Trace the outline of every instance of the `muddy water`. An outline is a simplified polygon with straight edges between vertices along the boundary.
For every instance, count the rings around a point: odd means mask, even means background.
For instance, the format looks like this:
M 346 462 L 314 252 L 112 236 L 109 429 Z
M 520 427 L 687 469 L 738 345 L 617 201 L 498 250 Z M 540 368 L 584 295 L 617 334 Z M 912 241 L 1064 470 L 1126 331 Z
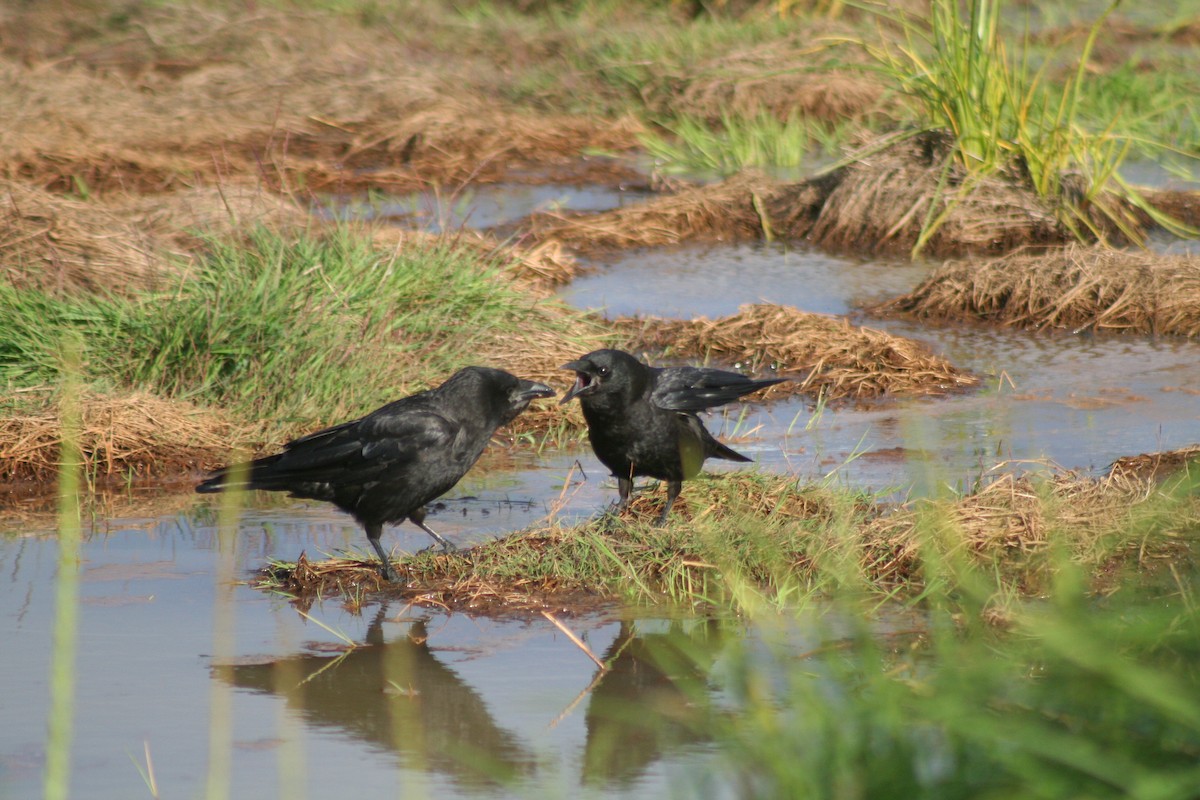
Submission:
M 305 617 L 285 601 L 222 577 L 212 507 L 206 499 L 174 497 L 169 511 L 128 513 L 95 520 L 82 551 L 73 756 L 73 795 L 98 799 L 151 796 L 142 777 L 147 750 L 161 797 L 199 796 L 210 779 L 210 742 L 229 757 L 229 796 L 341 796 L 347 790 L 378 796 L 612 796 L 645 798 L 720 786 L 702 776 L 719 749 L 708 737 L 702 709 L 726 702 L 716 688 L 729 639 L 764 636 L 731 622 L 634 618 L 614 609 L 563 619 L 599 657 L 616 656 L 615 670 L 597 683 L 593 662 L 545 619 L 497 620 L 375 603 L 355 612 L 336 599 L 314 603 Z M 970 481 L 1003 459 L 1052 461 L 1082 469 L 1099 468 L 1120 455 L 1191 444 L 1199 437 L 1197 345 L 1173 340 L 918 327 L 902 321 L 864 321 L 915 338 L 986 377 L 984 390 L 944 399 L 904 401 L 868 409 L 828 409 L 816 417 L 799 401 L 714 415 L 709 424 L 769 470 L 909 493 Z M 921 279 L 925 266 L 849 260 L 768 245 L 634 253 L 579 280 L 563 293 L 572 302 L 618 314 L 721 315 L 760 299 L 836 315 L 904 291 Z M 0 798 L 39 796 L 45 757 L 57 549 L 51 520 L 4 522 L 0 536 L 0 715 Z M 602 508 L 616 491 L 588 452 L 494 454 L 431 513 L 430 524 L 461 545 L 523 527 L 551 513 L 574 519 Z M 365 548 L 365 538 L 352 521 L 325 505 L 276 498 L 254 500 L 240 521 L 233 575 L 244 580 L 266 560 Z M 815 623 L 788 631 L 795 652 L 811 652 L 840 633 Z M 425 547 L 429 539 L 410 526 L 388 528 L 384 541 L 401 551 Z M 462 218 L 481 227 L 503 223 L 521 212 L 479 213 L 463 207 Z M 692 669 L 663 671 L 654 653 L 692 652 Z M 903 619 L 882 624 L 886 635 L 920 624 Z M 652 727 L 629 725 L 631 703 Z M 698 709 L 693 678 L 704 688 Z M 231 709 L 227 727 L 217 711 Z

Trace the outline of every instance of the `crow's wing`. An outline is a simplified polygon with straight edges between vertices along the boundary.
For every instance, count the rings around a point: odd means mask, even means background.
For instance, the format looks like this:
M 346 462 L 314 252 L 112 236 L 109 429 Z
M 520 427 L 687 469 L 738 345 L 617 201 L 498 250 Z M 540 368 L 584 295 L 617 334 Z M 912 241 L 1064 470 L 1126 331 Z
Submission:
M 711 368 L 684 366 L 686 367 L 655 368 L 650 401 L 655 405 L 668 410 L 693 413 L 729 403 L 748 393 L 781 382 L 786 379 L 771 379 L 755 380 L 739 373 Z
M 408 409 L 402 413 L 378 414 L 311 434 L 289 443 L 279 457 L 261 471 L 254 469 L 253 484 L 267 488 L 264 484 L 286 485 L 292 483 L 362 484 L 412 465 L 426 455 L 442 454 L 449 460 L 459 432 L 459 426 L 431 410 Z

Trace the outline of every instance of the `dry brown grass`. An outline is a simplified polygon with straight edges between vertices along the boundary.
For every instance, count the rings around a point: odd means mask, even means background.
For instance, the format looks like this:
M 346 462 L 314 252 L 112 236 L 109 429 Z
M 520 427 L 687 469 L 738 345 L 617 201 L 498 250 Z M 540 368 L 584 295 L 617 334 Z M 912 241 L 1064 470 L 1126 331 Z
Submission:
M 685 114 L 704 118 L 718 126 L 727 115 L 771 114 L 783 121 L 794 114 L 834 124 L 861 118 L 878 109 L 884 93 L 882 84 L 865 70 L 853 71 L 844 68 L 848 60 L 862 60 L 858 53 L 846 48 L 831 47 L 825 37 L 830 34 L 846 35 L 848 31 L 837 25 L 808 25 L 802 35 L 758 44 L 692 65 L 688 74 L 663 76 L 657 86 L 650 88 L 646 99 L 651 108 L 664 115 Z
M 452 240 L 455 246 L 465 248 L 477 253 L 486 260 L 498 259 L 508 263 L 507 274 L 525 289 L 547 297 L 553 294 L 556 288 L 569 282 L 582 271 L 579 262 L 561 243 L 554 241 L 532 242 L 502 242 L 485 232 L 464 228 L 449 234 L 409 230 L 393 226 L 370 226 L 367 230 L 374 241 L 383 248 L 391 250 L 414 243 L 419 246 Z
M 84 472 L 94 483 L 174 477 L 223 463 L 233 445 L 249 439 L 251 435 L 215 411 L 138 392 L 108 395 L 85 395 L 81 401 L 82 415 L 80 441 Z M 0 482 L 53 484 L 58 469 L 61 438 L 61 419 L 54 392 L 47 390 L 21 392 L 23 396 L 36 396 L 36 400 L 5 409 L 0 418 Z
M 1195 336 L 1200 334 L 1200 259 L 1193 256 L 1166 256 L 1137 251 L 1123 251 L 1094 247 L 1073 246 L 1040 254 L 1018 254 L 983 262 L 952 261 L 940 267 L 912 292 L 881 306 L 878 310 L 897 310 L 926 318 L 955 320 L 981 319 L 1019 327 L 1112 330 Z
M 188 6 L 142 4 L 129 10 L 132 19 L 127 29 L 89 32 L 73 43 L 54 36 L 56 30 L 87 27 L 69 17 L 72 10 L 43 6 L 0 17 L 8 32 L 8 57 L 0 60 L 0 118 L 0 174 L 57 191 L 71 191 L 81 184 L 93 192 L 130 191 L 157 192 L 240 177 L 304 191 L 379 186 L 410 189 L 434 181 L 451 184 L 495 180 L 515 171 L 554 168 L 600 168 L 578 157 L 585 147 L 617 151 L 633 148 L 640 125 L 630 120 L 600 121 L 557 114 L 533 115 L 503 108 L 492 97 L 471 91 L 459 78 L 470 61 L 423 51 L 419 42 L 399 41 L 389 25 L 363 26 L 346 16 L 262 8 L 227 12 Z
M 1133 474 L 1115 472 L 1099 480 L 1070 473 L 1058 473 L 1045 480 L 1003 473 L 979 492 L 949 504 L 918 501 L 869 522 L 862 532 L 867 563 L 875 581 L 887 585 L 907 583 L 917 577 L 925 540 L 917 532 L 935 517 L 948 558 L 965 557 L 970 563 L 995 564 L 1018 576 L 1021 591 L 1035 595 L 1046 588 L 1041 582 L 1049 576 L 1047 564 L 1037 564 L 1030 556 L 1046 556 L 1052 541 L 1066 547 L 1073 560 L 1092 567 L 1097 586 L 1108 578 L 1115 561 L 1126 555 L 1141 567 L 1151 568 L 1176 554 L 1168 536 L 1167 543 L 1138 549 L 1137 542 L 1113 552 L 1109 543 L 1119 541 L 1137 521 L 1137 509 L 1144 507 L 1157 488 L 1154 482 Z M 1178 519 L 1180 525 L 1193 524 L 1198 510 L 1192 502 L 1186 516 Z
M 1176 450 L 1122 457 L 1113 462 L 1109 469 L 1110 475 L 1120 478 L 1154 480 L 1158 480 L 1178 473 L 1186 469 L 1193 469 L 1192 465 L 1200 459 L 1200 445 L 1194 445 Z
M 856 252 L 907 254 L 913 251 L 928 220 L 941 217 L 942 222 L 924 245 L 923 252 L 930 256 L 1001 254 L 1029 244 L 1065 243 L 1075 238 L 1059 221 L 1053 208 L 1037 196 L 1021 176 L 1007 174 L 971 179 L 950 155 L 948 138 L 931 134 L 884 146 L 884 142 L 870 140 L 846 157 L 852 162 L 829 176 L 830 188 L 805 234 L 812 242 L 827 249 Z M 1144 228 L 1145 219 L 1130 208 L 1122 212 L 1118 200 L 1105 200 L 1115 213 L 1124 215 L 1132 228 Z M 1090 216 L 1094 224 L 1117 242 L 1122 239 L 1093 205 Z
M 75 200 L 18 182 L 0 179 L 0 276 L 19 287 L 31 287 L 50 292 L 101 292 L 151 290 L 178 281 L 201 243 L 201 234 L 229 234 L 256 224 L 307 225 L 307 214 L 288 199 L 256 190 L 232 187 L 187 190 L 160 196 L 116 196 L 106 200 Z
M 933 355 L 923 344 L 868 328 L 853 326 L 845 319 L 803 312 L 787 306 L 759 304 L 743 306 L 736 315 L 715 319 L 676 320 L 652 318 L 633 318 L 619 321 L 619 325 L 637 343 L 637 347 L 661 352 L 664 357 L 707 360 L 772 367 L 781 374 L 797 376 L 795 381 L 769 388 L 766 397 L 788 393 L 823 394 L 830 400 L 865 400 L 886 395 L 937 395 L 976 385 L 979 378 L 959 370 L 941 357 Z
M 169 256 L 169 242 L 160 235 L 140 227 L 130 220 L 99 204 L 71 200 L 14 181 L 0 180 L 0 277 L 19 287 L 29 287 L 51 292 L 110 291 L 115 287 L 152 288 L 174 273 Z
M 535 240 L 557 242 L 579 252 L 613 249 L 672 245 L 688 240 L 760 239 L 764 236 L 764 206 L 781 191 L 778 183 L 760 175 L 748 173 L 714 185 L 684 188 L 675 194 L 597 214 L 540 214 L 529 220 L 529 233 Z M 810 204 L 818 201 L 818 194 L 813 190 L 805 197 Z

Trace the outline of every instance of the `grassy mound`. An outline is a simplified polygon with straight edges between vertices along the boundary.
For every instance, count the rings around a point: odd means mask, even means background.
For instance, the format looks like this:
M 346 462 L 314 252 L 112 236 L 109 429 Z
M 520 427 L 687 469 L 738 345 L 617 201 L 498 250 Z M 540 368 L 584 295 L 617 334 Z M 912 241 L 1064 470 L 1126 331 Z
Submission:
M 667 245 L 683 242 L 763 239 L 802 240 L 832 251 L 905 256 L 918 250 L 930 256 L 1001 255 L 1029 245 L 1067 244 L 1080 238 L 1118 243 L 1142 237 L 1152 224 L 1149 216 L 1127 199 L 1112 192 L 1077 201 L 1088 225 L 1073 228 L 1064 222 L 1054 200 L 1042 198 L 1017 171 L 971 176 L 953 159 L 948 139 L 936 133 L 902 139 L 879 138 L 846 155 L 844 165 L 803 182 L 785 183 L 748 172 L 717 184 L 693 187 L 634 206 L 591 215 L 573 214 L 544 215 L 530 221 L 529 231 L 536 240 L 560 242 L 579 252 Z M 1083 191 L 1067 182 L 1064 192 Z
M 372 559 L 344 558 L 326 562 L 276 563 L 263 569 L 261 586 L 305 597 L 379 589 L 430 605 L 489 611 L 529 610 L 606 600 L 689 603 L 719 606 L 785 602 L 798 594 L 839 589 L 879 596 L 916 598 L 935 585 L 965 585 L 985 599 L 979 611 L 995 622 L 1003 622 L 1010 601 L 1041 595 L 1060 573 L 1065 558 L 1085 573 L 1093 591 L 1118 592 L 1127 573 L 1165 574 L 1196 557 L 1194 533 L 1200 523 L 1200 507 L 1191 489 L 1195 478 L 1188 473 L 1162 485 L 1124 473 L 1096 479 L 1070 474 L 1017 478 L 1007 475 L 969 496 L 942 500 L 919 500 L 894 509 L 864 496 L 803 485 L 785 477 L 743 472 L 706 477 L 690 483 L 669 525 L 654 526 L 661 495 L 640 495 L 624 518 L 604 516 L 572 528 L 548 523 L 455 554 L 417 554 L 398 563 L 403 579 L 395 585 L 382 584 Z
M 1200 259 L 1188 256 L 1166 256 L 1143 252 L 1074 246 L 1045 253 L 1019 254 L 982 262 L 951 261 L 936 270 L 916 289 L 876 309 L 880 311 L 897 310 L 928 319 L 969 320 L 980 319 L 1018 327 L 1108 330 L 1193 336 L 1200 334 Z
M 78 441 L 84 474 L 93 486 L 107 482 L 168 478 L 191 473 L 224 456 L 232 442 L 246 441 L 251 431 L 231 421 L 229 414 L 179 401 L 171 401 L 143 392 L 133 391 L 108 394 L 89 393 L 80 399 L 82 414 Z M 55 392 L 47 390 L 20 393 L 0 403 L 0 483 L 55 483 L 61 466 L 62 417 Z

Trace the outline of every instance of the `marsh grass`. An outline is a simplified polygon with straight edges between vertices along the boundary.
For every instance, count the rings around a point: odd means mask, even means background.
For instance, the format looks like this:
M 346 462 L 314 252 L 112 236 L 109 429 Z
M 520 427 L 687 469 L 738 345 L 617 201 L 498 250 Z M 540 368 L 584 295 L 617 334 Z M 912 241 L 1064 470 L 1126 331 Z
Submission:
M 379 583 L 373 558 L 271 564 L 263 570 L 263 587 L 308 600 L 377 589 L 435 605 L 461 609 L 530 610 L 552 603 L 614 601 L 681 604 L 703 609 L 781 607 L 815 593 L 918 602 L 962 590 L 956 612 L 1003 627 L 1023 599 L 1051 591 L 1063 557 L 1084 573 L 1089 592 L 1117 593 L 1127 579 L 1139 585 L 1168 576 L 1195 557 L 1194 529 L 1200 524 L 1200 506 L 1178 482 L 1164 488 L 1144 478 L 1121 473 L 1100 480 L 1067 474 L 1000 478 L 965 496 L 890 505 L 868 495 L 743 470 L 690 481 L 665 527 L 654 524 L 664 498 L 661 489 L 640 492 L 625 516 L 604 515 L 570 527 L 550 521 L 455 554 L 418 554 L 399 562 L 405 578 L 393 587 Z
M 1200 650 L 1200 615 L 1194 595 L 1197 519 L 1180 513 L 1180 504 L 1194 505 L 1195 478 L 1186 476 L 1163 486 L 1140 507 L 1134 505 L 1132 523 L 1113 525 L 1126 546 L 1183 530 L 1191 553 L 1151 580 L 1131 576 L 1114 594 L 1095 592 L 1096 555 L 1084 556 L 1069 518 L 1060 519 L 1043 562 L 1051 580 L 1012 601 L 1003 628 L 985 624 L 981 612 L 1005 583 L 990 566 L 944 546 L 949 518 L 945 513 L 928 513 L 917 527 L 927 579 L 921 605 L 926 620 L 920 637 L 905 647 L 875 633 L 856 598 L 843 596 L 819 615 L 798 613 L 800 624 L 814 627 L 842 645 L 808 653 L 798 665 L 793 649 L 781 640 L 764 649 L 731 647 L 723 691 L 733 698 L 734 711 L 715 721 L 722 754 L 702 784 L 730 782 L 747 795 L 826 798 L 887 796 L 960 798 L 987 796 L 1192 798 L 1200 772 L 1195 758 L 1200 750 L 1200 676 L 1193 665 Z M 823 620 L 860 621 L 836 633 Z
M 1059 222 L 1080 241 L 1143 241 L 1139 214 L 1182 234 L 1184 227 L 1150 208 L 1138 192 L 1122 180 L 1117 171 L 1141 131 L 1128 133 L 1118 112 L 1097 128 L 1085 124 L 1081 103 L 1089 62 L 1099 32 L 1120 1 L 1112 2 L 1090 27 L 1070 77 L 1053 86 L 1047 72 L 1056 59 L 1044 56 L 1036 70 L 1028 32 L 1014 54 L 1007 47 L 1001 23 L 1001 0 L 976 0 L 964 6 L 952 0 L 936 0 L 927 18 L 865 4 L 861 5 L 904 33 L 898 42 L 885 32 L 876 43 L 857 41 L 875 62 L 877 71 L 917 105 L 917 124 L 924 131 L 950 131 L 953 143 L 950 156 L 967 177 L 955 186 L 944 180 L 938 191 L 945 202 L 931 204 L 913 252 L 919 252 L 958 203 L 990 176 L 1002 175 L 1024 183 L 1054 210 Z M 942 167 L 945 179 L 953 173 L 949 159 Z M 1140 144 L 1147 148 L 1152 142 L 1141 137 Z
M 0 380 L 14 389 L 56 383 L 60 374 L 54 343 L 63 332 L 77 332 L 85 342 L 83 377 L 95 387 L 142 391 L 227 409 L 242 421 L 270 420 L 277 433 L 343 419 L 439 381 L 454 369 L 479 360 L 482 352 L 537 318 L 539 335 L 568 329 L 569 321 L 530 312 L 538 303 L 501 275 L 504 264 L 444 240 L 421 239 L 419 245 L 381 250 L 369 238 L 342 227 L 329 232 L 286 236 L 259 228 L 247 241 L 213 240 L 206 260 L 171 291 L 123 296 L 93 295 L 57 296 L 0 282 Z
M 707 651 L 673 648 L 644 658 L 672 667 L 670 684 L 701 711 L 682 720 L 699 740 L 714 743 L 715 763 L 693 773 L 686 794 L 816 798 L 885 797 L 1193 798 L 1200 750 L 1200 613 L 1195 590 L 1200 540 L 1199 473 L 1182 458 L 1175 472 L 1147 479 L 1140 470 L 1121 468 L 1100 479 L 1064 473 L 1005 475 L 964 494 L 889 506 L 874 497 L 743 470 L 688 482 L 666 527 L 653 525 L 663 501 L 662 487 L 648 484 L 622 516 L 604 515 L 571 527 L 549 522 L 458 554 L 420 554 L 402 562 L 403 584 L 381 588 L 433 606 L 489 613 L 536 613 L 548 607 L 592 609 L 605 600 L 737 615 L 750 623 L 722 647 L 719 670 Z M 342 571 L 378 574 L 374 564 L 346 560 L 305 566 L 330 577 Z M 278 587 L 294 571 L 279 563 L 268 568 Z M 902 631 L 884 621 L 893 608 L 905 608 Z
M 1162 255 L 1144 252 L 1074 245 L 1033 255 L 1017 253 L 994 260 L 949 261 L 936 268 L 914 290 L 874 308 L 877 312 L 900 311 L 926 319 L 961 320 L 983 320 L 1016 327 L 1143 333 L 1196 337 L 1200 332 L 1200 266 L 1194 257 Z
M 747 168 L 757 168 L 771 171 L 794 170 L 802 165 L 816 141 L 831 149 L 841 138 L 825 124 L 809 121 L 797 112 L 782 119 L 771 113 L 760 111 L 752 115 L 724 113 L 718 125 L 711 124 L 707 119 L 685 116 L 658 124 L 665 136 L 650 131 L 641 137 L 645 150 L 655 161 L 657 169 L 668 173 L 713 174 L 725 177 Z
M 911 646 L 898 648 L 864 628 L 839 638 L 844 646 L 806 655 L 801 662 L 783 645 L 767 651 L 730 647 L 722 688 L 734 709 L 712 724 L 721 755 L 706 776 L 710 784 L 738 786 L 743 796 L 834 798 L 854 797 L 969 798 L 992 796 L 1052 798 L 1193 797 L 1198 773 L 1195 757 L 1200 738 L 1195 672 L 1187 663 L 1196 656 L 1200 632 L 1194 609 L 1154 607 L 1152 603 L 1090 608 L 1075 595 L 1076 610 L 1029 609 L 1013 632 L 1000 636 L 988 631 L 965 631 L 943 612 L 931 613 L 924 635 Z M 1062 590 L 1054 600 L 1069 604 L 1070 593 Z

